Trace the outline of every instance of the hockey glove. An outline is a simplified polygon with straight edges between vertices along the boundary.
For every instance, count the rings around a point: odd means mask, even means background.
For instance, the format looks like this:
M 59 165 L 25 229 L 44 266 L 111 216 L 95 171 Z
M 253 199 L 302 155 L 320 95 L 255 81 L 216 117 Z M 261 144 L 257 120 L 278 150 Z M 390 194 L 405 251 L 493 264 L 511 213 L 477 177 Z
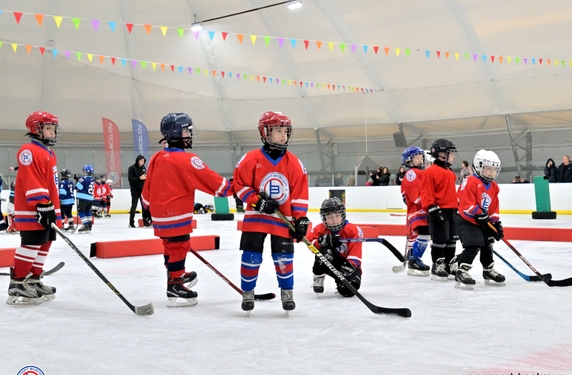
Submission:
M 496 232 L 495 232 L 491 230 L 493 237 L 498 241 L 499 241 L 504 237 L 504 233 L 502 225 L 500 221 L 495 221 L 497 222 L 492 223 L 496 230 Z
M 328 248 L 337 249 L 341 244 L 338 234 L 333 234 L 329 233 L 331 234 L 325 234 L 318 237 L 318 242 L 321 248 Z
M 492 231 L 491 230 L 488 225 L 489 221 L 489 217 L 487 213 L 485 212 L 484 212 L 480 214 L 475 214 L 475 220 L 477 224 L 484 228 L 488 231 Z
M 54 208 L 53 204 L 50 202 L 46 204 L 38 204 L 36 207 L 36 221 L 46 229 L 51 229 L 51 223 L 57 223 L 57 217 Z
M 330 263 L 334 262 L 335 259 L 339 257 L 339 253 L 334 249 L 328 247 L 326 248 L 322 248 L 319 250 Z M 322 262 L 320 261 L 320 263 L 324 263 Z
M 293 238 L 295 238 L 296 242 L 300 242 L 306 234 L 310 222 L 308 218 L 304 216 L 296 219 L 294 219 L 293 225 L 295 229 L 294 231 L 291 230 Z
M 445 221 L 445 218 L 441 209 L 439 206 L 433 206 L 428 209 L 428 213 L 430 218 L 435 221 L 439 220 L 440 221 Z
M 262 213 L 269 214 L 273 214 L 275 210 L 279 209 L 279 202 L 271 199 L 270 198 L 265 192 L 260 192 L 259 195 L 259 199 L 257 203 L 255 204 L 254 209 L 259 212 Z

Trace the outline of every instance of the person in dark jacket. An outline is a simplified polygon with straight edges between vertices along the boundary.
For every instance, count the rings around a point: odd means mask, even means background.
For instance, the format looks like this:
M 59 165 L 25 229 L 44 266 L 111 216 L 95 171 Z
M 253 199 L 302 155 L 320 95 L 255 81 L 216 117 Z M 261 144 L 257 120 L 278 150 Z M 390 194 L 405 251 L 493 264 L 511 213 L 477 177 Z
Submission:
M 558 167 L 557 178 L 557 182 L 562 183 L 568 183 L 572 182 L 572 164 L 570 161 L 570 157 L 566 155 L 567 156 L 563 156 L 562 160 L 562 164 Z
M 128 172 L 128 178 L 132 201 L 130 210 L 129 227 L 133 228 L 135 227 L 134 218 L 138 202 L 140 201 L 143 188 L 147 175 L 145 166 L 146 160 L 143 155 L 138 155 L 134 164 L 129 167 Z M 150 214 L 148 211 L 143 209 L 143 205 L 141 205 L 143 218 L 145 225 L 150 226 L 151 225 Z
M 544 168 L 544 178 L 548 180 L 550 183 L 555 182 L 557 182 L 557 172 L 558 170 L 553 159 L 549 158 L 546 163 L 545 167 Z
M 387 167 L 381 167 L 381 169 L 378 180 L 379 180 L 379 185 L 382 186 L 388 186 L 390 182 L 391 178 L 391 174 L 388 169 Z

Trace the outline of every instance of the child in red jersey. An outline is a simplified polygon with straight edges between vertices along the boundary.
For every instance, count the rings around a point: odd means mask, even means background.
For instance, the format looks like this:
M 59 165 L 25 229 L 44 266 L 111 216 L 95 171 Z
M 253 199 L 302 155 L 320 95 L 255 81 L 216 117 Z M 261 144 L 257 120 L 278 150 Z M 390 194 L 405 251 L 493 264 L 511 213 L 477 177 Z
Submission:
M 407 206 L 407 223 L 408 275 L 417 276 L 428 276 L 430 272 L 430 267 L 424 264 L 421 259 L 428 245 L 430 238 L 430 234 L 427 219 L 427 214 L 423 209 L 421 202 L 422 175 L 425 165 L 424 150 L 418 147 L 409 147 L 402 152 L 402 164 L 407 170 L 401 184 L 401 190 L 404 202 Z
M 113 198 L 112 189 L 111 185 L 107 182 L 107 177 L 104 173 L 101 177 L 102 200 L 102 212 L 105 217 L 111 217 L 110 213 L 111 199 Z
M 500 171 L 500 158 L 492 151 L 480 150 L 475 155 L 473 165 L 474 174 L 465 178 L 458 191 L 460 220 L 458 226 L 459 236 L 464 249 L 462 253 L 457 256 L 458 268 L 456 272 L 456 287 L 462 285 L 471 289 L 475 283 L 468 272 L 471 268 L 473 260 L 480 251 L 480 261 L 483 267 L 483 276 L 486 284 L 504 285 L 505 277 L 494 270 L 493 249 L 494 239 L 499 240 L 504 236 L 502 225 L 499 218 L 499 205 L 498 194 L 500 190 L 495 180 Z M 489 223 L 493 225 L 495 229 L 490 228 Z
M 286 150 L 293 130 L 290 119 L 282 113 L 269 111 L 263 114 L 259 120 L 258 127 L 264 147 L 246 153 L 238 162 L 233 175 L 234 185 L 237 197 L 246 203 L 247 208 L 243 221 L 240 248 L 243 252 L 241 260 L 241 284 L 243 295 L 242 309 L 248 312 L 254 309 L 254 292 L 261 263 L 265 237 L 270 233 L 271 251 L 275 266 L 279 286 L 281 290 L 282 307 L 286 311 L 295 310 L 295 303 L 293 297 L 293 260 L 294 254 L 293 237 L 299 242 L 306 233 L 309 222 L 307 216 L 309 190 L 307 171 L 302 162 L 293 154 Z M 278 209 L 285 216 L 292 220 L 296 231 L 291 232 L 289 228 L 274 211 Z
M 456 263 L 453 259 L 455 255 L 455 245 L 457 238 L 456 218 L 458 205 L 456 193 L 456 175 L 451 169 L 457 149 L 451 141 L 444 139 L 439 139 L 432 143 L 430 153 L 435 159 L 433 165 L 426 169 L 423 175 L 423 182 L 421 192 L 421 199 L 422 207 L 428 214 L 428 221 L 432 243 L 431 248 L 431 253 L 433 264 L 431 270 L 431 279 L 436 280 L 447 280 L 450 274 L 453 279 Z
M 341 242 L 340 239 L 355 238 L 362 238 L 363 234 L 360 228 L 346 220 L 346 209 L 338 197 L 323 200 L 320 210 L 322 223 L 317 225 L 308 235 L 307 239 L 319 250 L 356 290 L 360 289 L 362 271 L 361 267 L 362 259 L 362 242 Z M 331 276 L 336 280 L 337 290 L 343 297 L 351 297 L 355 295 L 345 285 L 336 278 L 331 270 L 316 256 L 312 271 L 314 275 L 313 282 L 313 289 L 315 293 L 323 293 L 325 275 Z
M 160 237 L 163 243 L 165 262 L 168 273 L 167 291 L 168 307 L 186 307 L 198 304 L 197 293 L 189 289 L 198 282 L 196 271 L 185 273 L 186 256 L 191 247 L 190 232 L 191 234 L 196 189 L 217 197 L 232 195 L 234 191 L 230 182 L 207 167 L 199 157 L 192 153 L 186 153 L 183 149 L 192 148 L 194 124 L 186 113 L 169 113 L 161 120 L 160 131 L 170 146 L 158 152 L 151 158 L 147 171 L 147 177 L 142 191 L 141 200 L 145 209 L 150 209 L 155 236 Z
M 56 238 L 55 230 L 50 226 L 55 223 L 59 228 L 61 225 L 57 162 L 55 154 L 49 147 L 56 144 L 59 126 L 57 117 L 47 112 L 34 112 L 26 119 L 26 125 L 31 142 L 23 145 L 17 153 L 18 163 L 18 170 L 14 200 L 15 220 L 16 229 L 20 231 L 21 245 L 16 249 L 14 257 L 14 266 L 11 270 L 7 304 L 38 304 L 45 300 L 51 300 L 55 298 L 56 288 L 42 283 L 41 279 L 44 264 L 52 243 Z

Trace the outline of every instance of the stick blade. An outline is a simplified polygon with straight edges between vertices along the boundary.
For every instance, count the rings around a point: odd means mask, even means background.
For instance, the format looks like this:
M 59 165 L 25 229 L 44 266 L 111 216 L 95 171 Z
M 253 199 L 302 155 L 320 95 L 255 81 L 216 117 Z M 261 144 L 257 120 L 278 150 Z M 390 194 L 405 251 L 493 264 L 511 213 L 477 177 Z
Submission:
M 255 300 L 271 300 L 277 297 L 275 293 L 267 293 L 265 294 L 256 294 L 255 296 Z
M 384 314 L 397 315 L 401 317 L 408 318 L 412 317 L 412 313 L 410 309 L 406 308 L 392 308 L 377 307 L 371 311 L 377 314 Z
M 569 279 L 557 280 L 549 280 L 549 281 L 548 285 L 552 287 L 554 286 L 559 287 L 563 287 L 572 286 L 572 278 L 567 278 Z
M 149 304 L 142 306 L 135 306 L 134 309 L 135 314 L 140 315 L 152 315 L 154 312 L 154 308 L 152 304 L 150 302 Z
M 542 281 L 539 276 L 534 275 L 532 276 L 528 276 L 528 280 L 527 281 L 533 282 L 537 282 Z M 549 273 L 545 274 L 542 275 L 548 280 L 550 280 L 552 279 L 552 275 Z
M 398 266 L 394 266 L 393 265 L 392 270 L 394 273 L 398 273 L 404 271 L 405 267 L 405 263 L 402 264 Z

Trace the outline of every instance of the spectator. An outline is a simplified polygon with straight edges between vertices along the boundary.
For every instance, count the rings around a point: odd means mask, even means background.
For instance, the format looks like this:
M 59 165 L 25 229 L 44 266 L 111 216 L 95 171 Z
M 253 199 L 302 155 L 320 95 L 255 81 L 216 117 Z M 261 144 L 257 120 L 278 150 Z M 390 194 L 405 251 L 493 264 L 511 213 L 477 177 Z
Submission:
M 323 173 L 320 173 L 315 182 L 315 186 L 331 186 L 331 180 L 326 177 Z
M 515 176 L 515 177 L 512 182 L 513 183 L 529 183 L 529 181 L 519 176 Z
M 379 181 L 381 174 L 381 170 L 384 168 L 380 166 L 377 170 L 376 172 L 369 172 L 370 179 L 369 179 L 367 184 L 366 182 L 366 186 L 379 186 L 380 185 L 380 181 Z
M 347 181 L 347 186 L 354 186 L 356 185 L 355 181 L 355 177 L 349 177 Z
M 379 176 L 379 186 L 388 186 L 390 181 L 391 175 L 387 167 L 381 167 L 381 172 Z
M 395 179 L 395 184 L 397 185 L 401 185 L 405 176 L 405 169 L 402 165 L 402 167 L 400 167 Z
M 334 186 L 343 186 L 343 177 L 342 173 L 338 173 L 335 175 L 334 182 Z
M 555 165 L 554 159 L 550 158 L 549 158 L 546 163 L 545 167 L 544 168 L 544 179 L 546 179 L 550 182 L 557 182 L 557 175 L 558 169 Z
M 468 161 L 462 161 L 462 168 L 460 172 L 460 181 L 461 183 L 464 179 L 465 178 L 473 174 L 472 168 L 469 165 Z
M 567 183 L 572 182 L 572 165 L 570 162 L 570 157 L 566 155 L 567 156 L 563 156 L 562 160 L 562 164 L 558 167 L 557 178 L 557 182 L 562 183 Z
M 147 177 L 146 168 L 145 166 L 146 160 L 143 155 L 138 155 L 134 164 L 129 167 L 128 172 L 128 177 L 132 201 L 130 210 L 129 227 L 135 228 L 134 219 L 137 206 L 141 198 L 141 195 L 145 181 Z M 145 226 L 150 226 L 151 217 L 149 212 L 142 207 L 142 214 Z

